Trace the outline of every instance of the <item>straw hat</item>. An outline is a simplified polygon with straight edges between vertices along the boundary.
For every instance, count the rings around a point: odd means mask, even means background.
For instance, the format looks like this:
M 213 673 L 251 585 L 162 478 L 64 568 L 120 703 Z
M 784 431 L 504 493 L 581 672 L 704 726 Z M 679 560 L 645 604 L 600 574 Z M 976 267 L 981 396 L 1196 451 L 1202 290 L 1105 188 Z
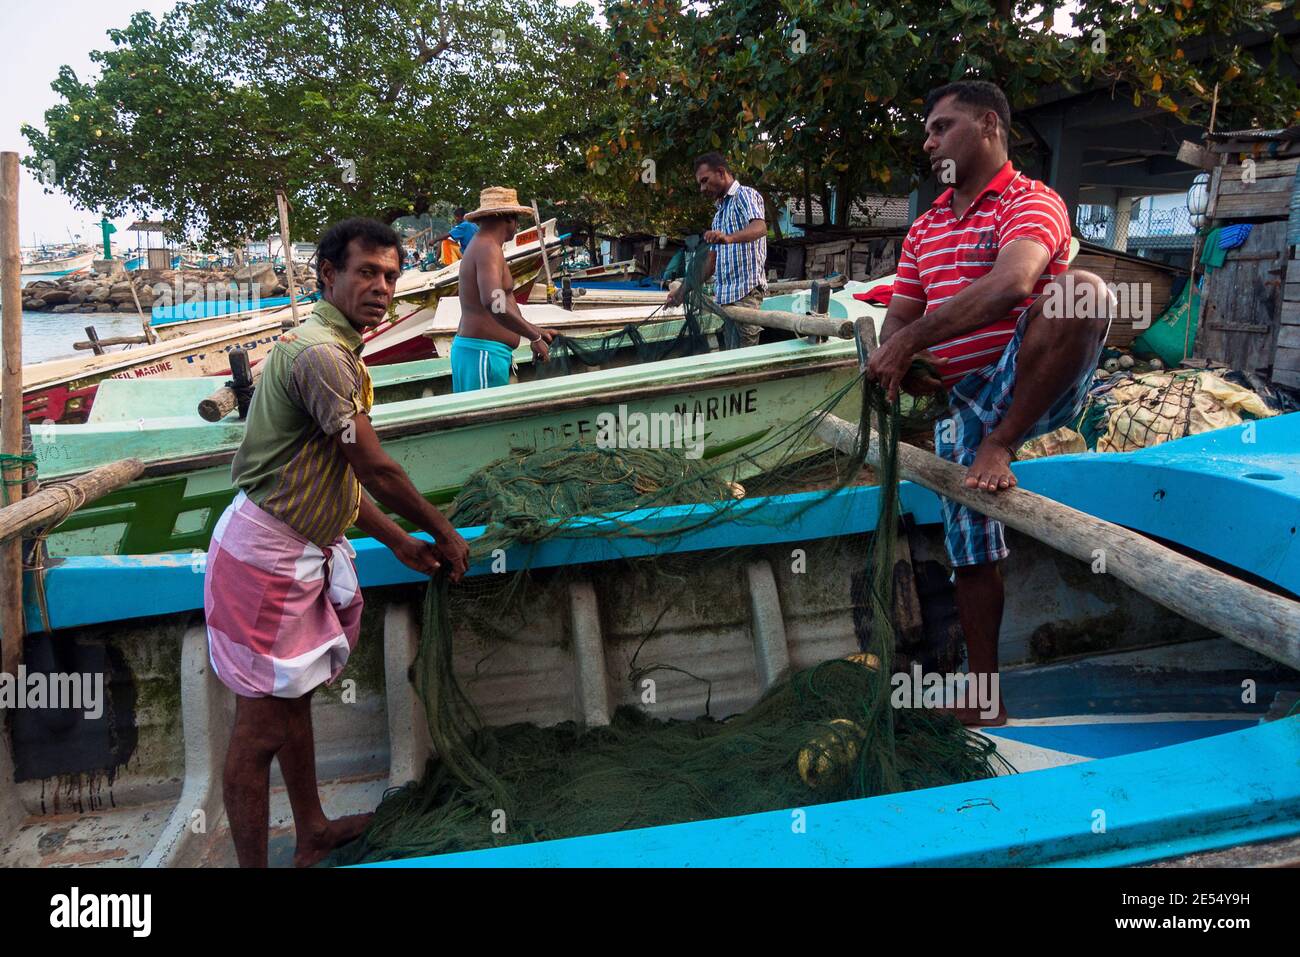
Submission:
M 516 189 L 501 187 L 488 187 L 481 191 L 479 208 L 467 213 L 464 218 L 471 221 L 494 215 L 520 215 L 531 214 L 531 208 L 519 205 Z

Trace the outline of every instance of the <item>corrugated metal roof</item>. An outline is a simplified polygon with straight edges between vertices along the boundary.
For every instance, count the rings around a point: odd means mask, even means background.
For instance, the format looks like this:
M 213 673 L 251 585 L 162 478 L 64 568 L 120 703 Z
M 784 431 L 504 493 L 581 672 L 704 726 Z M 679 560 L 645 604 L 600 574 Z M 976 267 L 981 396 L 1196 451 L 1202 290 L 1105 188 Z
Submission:
M 1206 140 L 1213 142 L 1224 142 L 1235 140 L 1258 142 L 1281 141 L 1288 141 L 1300 139 L 1300 126 L 1294 126 L 1285 129 L 1267 130 L 1252 129 L 1235 131 L 1223 131 L 1206 134 Z
M 910 222 L 908 215 L 908 197 L 901 196 L 871 195 L 862 198 L 851 203 L 848 226 L 875 227 L 906 227 Z M 792 218 L 795 224 L 817 226 L 823 223 L 823 212 L 820 200 L 815 198 L 811 199 L 812 221 L 810 225 L 804 215 L 802 198 L 793 198 L 789 204 Z

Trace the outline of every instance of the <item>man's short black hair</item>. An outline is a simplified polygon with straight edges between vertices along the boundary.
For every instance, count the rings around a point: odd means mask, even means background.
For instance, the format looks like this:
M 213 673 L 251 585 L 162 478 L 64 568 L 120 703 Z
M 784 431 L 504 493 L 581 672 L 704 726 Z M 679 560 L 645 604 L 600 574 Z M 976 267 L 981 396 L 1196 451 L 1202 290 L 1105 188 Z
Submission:
M 352 217 L 333 224 L 325 230 L 317 245 L 317 281 L 323 285 L 321 266 L 327 260 L 333 263 L 336 270 L 341 271 L 346 268 L 348 246 L 353 239 L 359 239 L 362 246 L 368 249 L 383 248 L 393 248 L 397 250 L 400 261 L 403 252 L 400 237 L 392 227 L 376 219 L 365 217 Z
M 1011 114 L 1009 103 L 1003 91 L 994 83 L 981 80 L 963 80 L 947 84 L 931 91 L 926 98 L 923 110 L 926 121 L 939 101 L 951 95 L 956 97 L 957 102 L 973 108 L 982 113 L 988 109 L 995 112 L 999 120 L 1004 146 L 1009 145 Z
M 468 210 L 464 207 L 456 207 L 454 210 L 454 216 L 458 218 L 463 218 L 466 214 Z
M 693 167 L 693 172 L 698 170 L 700 166 L 706 165 L 715 170 L 730 170 L 726 159 L 720 152 L 712 151 L 699 156 L 694 160 Z

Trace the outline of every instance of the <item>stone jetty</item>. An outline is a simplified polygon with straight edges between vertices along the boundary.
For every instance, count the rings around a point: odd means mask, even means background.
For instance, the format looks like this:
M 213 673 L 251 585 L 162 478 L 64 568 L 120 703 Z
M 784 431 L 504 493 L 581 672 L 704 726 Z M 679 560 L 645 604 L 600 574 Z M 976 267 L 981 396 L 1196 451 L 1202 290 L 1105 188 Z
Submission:
M 83 274 L 29 282 L 23 289 L 22 307 L 24 311 L 48 311 L 54 313 L 136 313 L 136 299 L 131 292 L 133 283 L 142 309 L 149 310 L 154 306 L 216 298 L 243 299 L 266 299 L 288 295 L 283 270 L 278 271 L 269 263 L 259 263 L 232 269 L 141 270 L 128 273 L 118 272 L 109 275 Z M 316 287 L 315 273 L 300 265 L 294 271 L 300 294 L 314 292 Z

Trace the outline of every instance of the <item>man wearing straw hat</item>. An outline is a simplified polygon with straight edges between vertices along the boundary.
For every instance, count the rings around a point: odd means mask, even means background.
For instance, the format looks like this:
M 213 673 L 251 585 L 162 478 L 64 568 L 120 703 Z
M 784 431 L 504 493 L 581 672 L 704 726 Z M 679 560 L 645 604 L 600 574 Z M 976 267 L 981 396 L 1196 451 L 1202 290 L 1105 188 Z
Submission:
M 519 215 L 531 214 L 531 208 L 520 206 L 515 189 L 489 186 L 481 192 L 479 208 L 466 214 L 465 219 L 479 227 L 475 240 L 467 249 L 459 270 L 460 323 L 451 347 L 452 384 L 454 393 L 508 385 L 513 352 L 523 338 L 528 339 L 536 362 L 547 360 L 554 330 L 538 328 L 524 318 L 514 297 L 514 280 L 503 254 L 503 246 L 516 235 Z M 544 251 L 544 240 L 539 231 L 539 243 Z

